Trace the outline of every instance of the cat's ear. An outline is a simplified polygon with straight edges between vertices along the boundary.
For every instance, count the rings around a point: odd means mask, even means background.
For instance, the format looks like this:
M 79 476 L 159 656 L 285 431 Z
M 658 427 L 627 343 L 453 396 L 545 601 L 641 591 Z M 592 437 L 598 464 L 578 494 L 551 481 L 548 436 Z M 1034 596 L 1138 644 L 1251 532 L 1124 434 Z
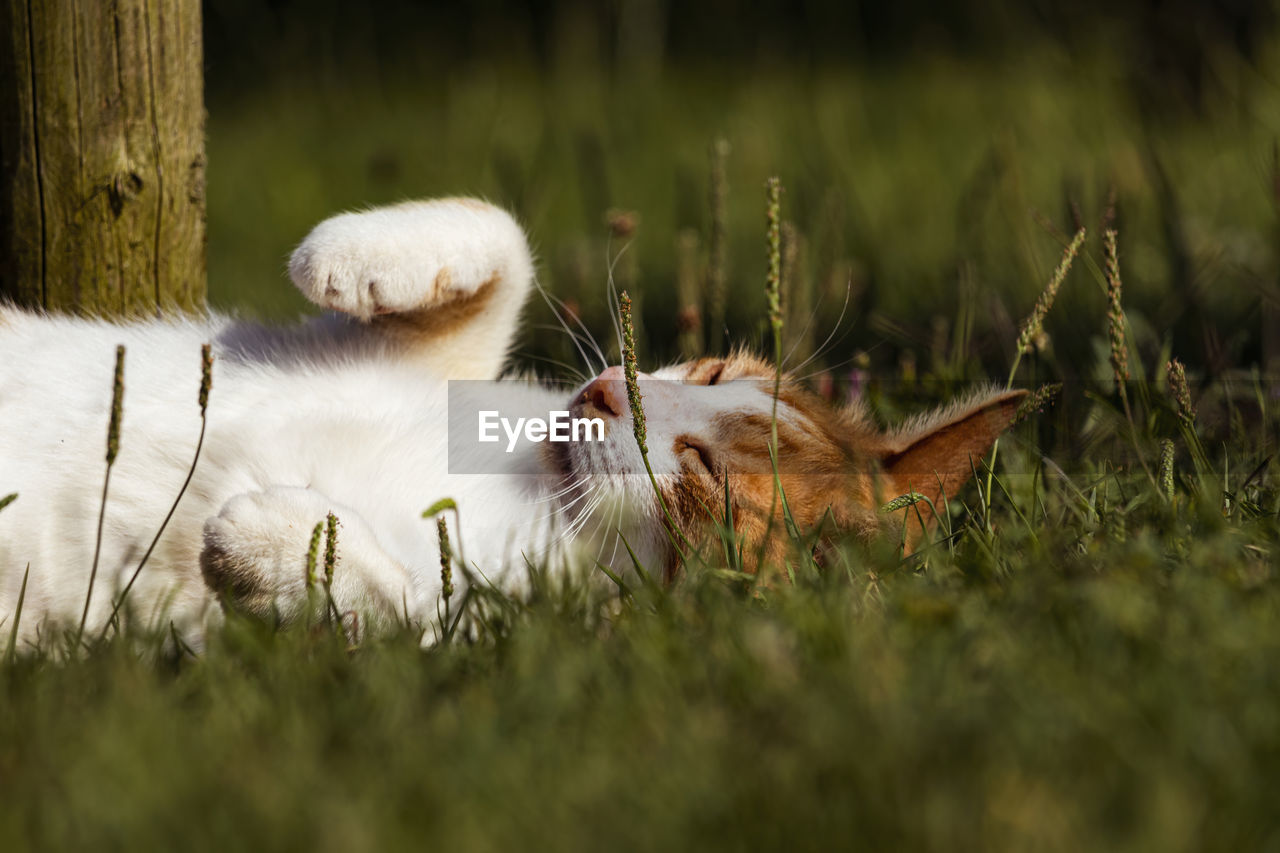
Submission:
M 940 512 L 944 512 L 943 499 L 952 499 L 982 465 L 982 460 L 1001 433 L 1008 428 L 1027 392 L 1022 389 L 979 395 L 960 404 L 940 409 L 900 433 L 888 437 L 881 459 L 879 489 L 885 501 L 912 492 L 926 495 Z M 933 514 L 922 505 L 919 509 L 929 525 L 933 522 Z

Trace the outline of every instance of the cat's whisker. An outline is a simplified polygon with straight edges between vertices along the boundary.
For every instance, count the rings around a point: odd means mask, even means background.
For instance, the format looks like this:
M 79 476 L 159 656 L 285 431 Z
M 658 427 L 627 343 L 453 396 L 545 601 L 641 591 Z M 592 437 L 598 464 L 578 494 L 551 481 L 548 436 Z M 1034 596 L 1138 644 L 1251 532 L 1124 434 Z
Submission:
M 816 369 L 806 374 L 800 375 L 788 374 L 795 382 L 803 382 L 821 374 L 827 372 L 831 372 L 852 363 L 856 360 L 856 356 L 852 356 L 839 362 Z
M 825 353 L 840 329 L 850 304 L 852 295 L 852 286 L 848 283 L 843 305 L 833 328 L 821 345 L 804 361 L 792 368 L 788 372 L 797 372 Z M 845 338 L 850 330 L 846 330 L 837 343 Z
M 592 563 L 598 563 L 605 547 L 606 543 L 606 537 L 612 523 L 612 519 L 617 511 L 616 505 L 607 510 L 605 514 L 605 518 L 601 523 L 597 524 L 592 534 L 592 539 L 599 538 L 599 544 Z
M 575 334 L 579 339 L 589 344 L 596 355 L 599 359 L 602 369 L 608 366 L 608 359 L 588 327 L 583 322 L 579 314 L 574 311 L 570 311 L 563 300 L 539 286 L 545 299 L 552 300 L 571 318 L 581 332 Z M 564 316 L 560 316 L 561 322 L 565 323 Z M 559 315 L 554 306 L 553 310 Z M 587 366 L 591 366 L 589 360 Z
M 594 366 L 589 356 L 582 346 L 583 338 L 571 328 L 560 311 L 564 306 L 563 301 L 553 296 L 539 283 L 535 283 L 536 288 L 553 314 L 559 322 L 561 327 L 570 337 L 588 369 L 594 371 Z M 578 318 L 574 318 L 583 331 L 586 343 L 590 345 L 600 360 L 601 365 L 597 373 L 601 371 L 607 367 L 607 360 L 597 343 Z
M 590 476 L 584 475 L 575 482 L 553 493 L 547 494 L 529 502 L 529 506 L 535 506 L 554 501 L 563 496 L 581 488 L 588 480 Z
M 597 506 L 599 501 L 604 500 L 602 495 L 596 501 L 589 505 L 586 511 L 572 521 L 555 541 L 553 545 L 559 545 L 566 542 L 571 542 L 575 540 L 591 515 L 591 511 Z
M 564 320 L 558 323 L 550 323 L 530 324 L 530 329 L 564 332 L 570 335 L 584 360 L 586 369 L 595 371 L 597 368 L 591 357 L 597 348 L 595 342 L 585 333 L 571 330 L 566 327 Z M 592 352 L 588 353 L 582 349 L 579 343 L 584 343 L 591 347 Z M 599 359 L 603 362 L 603 355 L 596 354 Z
M 598 482 L 593 484 L 580 495 L 561 507 L 561 511 L 567 514 L 569 510 L 586 498 L 593 496 L 599 487 Z
M 614 271 L 618 261 L 630 246 L 628 242 L 613 258 L 608 260 L 606 285 L 606 297 L 610 307 L 610 315 L 615 334 L 616 342 L 619 348 L 622 353 L 623 331 L 619 319 L 619 313 L 620 301 L 614 275 Z
M 611 535 L 613 540 L 613 549 L 607 563 L 610 567 L 614 566 L 621 538 L 620 527 L 624 511 L 623 504 L 619 502 L 610 518 L 608 525 L 602 528 L 606 536 Z M 597 556 L 597 563 L 599 559 L 608 540 L 604 538 L 599 552 Z
M 590 477 L 584 474 L 572 483 L 540 500 L 546 500 L 550 498 L 556 498 L 580 488 L 587 483 Z
M 600 492 L 581 510 L 574 533 L 575 536 L 582 531 L 585 527 L 593 518 L 598 509 L 608 496 L 605 492 Z
M 561 368 L 570 375 L 571 383 L 564 380 L 546 380 L 547 384 L 551 384 L 555 382 L 564 382 L 576 388 L 589 382 L 593 377 L 589 376 L 580 369 L 562 360 L 534 354 L 527 354 L 530 359 Z M 550 326 L 546 326 L 543 328 L 556 328 Z
M 548 510 L 530 519 L 521 526 L 529 531 L 529 541 L 536 543 L 536 553 L 539 558 L 544 559 L 550 557 L 563 538 L 557 535 L 559 523 L 562 519 L 562 515 L 558 508 L 551 506 Z M 545 524 L 545 536 L 539 536 L 539 532 Z
M 800 331 L 791 347 L 783 358 L 782 362 L 784 366 L 789 361 L 796 351 L 806 339 L 809 331 L 821 310 L 821 300 L 820 298 L 818 304 L 813 307 Z M 835 328 L 839 327 L 840 320 L 838 319 Z
M 592 517 L 595 511 L 608 496 L 607 491 L 601 491 L 596 495 L 593 490 L 594 498 L 588 502 L 587 506 L 579 512 L 570 525 L 568 538 L 576 537 L 586 524 Z

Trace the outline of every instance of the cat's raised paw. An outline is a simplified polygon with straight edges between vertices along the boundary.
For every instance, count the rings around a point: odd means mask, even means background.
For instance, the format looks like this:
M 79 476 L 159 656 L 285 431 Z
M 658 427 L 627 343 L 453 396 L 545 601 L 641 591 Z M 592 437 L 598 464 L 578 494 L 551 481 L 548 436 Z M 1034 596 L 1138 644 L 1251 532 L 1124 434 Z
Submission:
M 523 232 L 506 211 L 474 199 L 443 199 L 335 216 L 317 225 L 292 254 L 289 270 L 294 283 L 312 303 L 366 320 L 380 315 L 420 311 L 473 295 L 487 285 L 513 275 L 530 275 L 531 265 Z

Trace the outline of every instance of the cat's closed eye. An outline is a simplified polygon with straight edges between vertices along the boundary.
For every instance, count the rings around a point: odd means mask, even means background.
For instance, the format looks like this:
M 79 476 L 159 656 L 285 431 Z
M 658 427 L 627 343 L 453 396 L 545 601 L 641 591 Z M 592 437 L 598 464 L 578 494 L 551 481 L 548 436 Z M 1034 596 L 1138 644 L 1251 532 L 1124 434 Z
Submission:
M 708 473 L 714 475 L 716 469 L 713 456 L 705 446 L 696 440 L 681 436 L 676 443 L 676 451 L 680 459 L 697 468 L 703 469 Z

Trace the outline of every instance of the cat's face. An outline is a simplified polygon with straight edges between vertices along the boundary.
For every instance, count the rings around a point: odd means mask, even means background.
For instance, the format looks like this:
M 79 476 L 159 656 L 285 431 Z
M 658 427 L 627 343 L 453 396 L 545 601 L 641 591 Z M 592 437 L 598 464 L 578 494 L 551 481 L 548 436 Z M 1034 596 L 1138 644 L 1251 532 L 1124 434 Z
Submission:
M 781 557 L 786 544 L 782 505 L 775 486 L 775 466 L 770 454 L 773 423 L 777 431 L 777 474 L 791 517 L 801 531 L 850 532 L 865 539 L 882 532 L 885 520 L 878 508 L 886 501 L 912 490 L 926 495 L 941 508 L 943 496 L 953 497 L 997 436 L 1009 423 L 1024 392 L 983 393 L 892 433 L 881 433 L 859 406 L 836 408 L 783 375 L 774 419 L 774 369 L 768 363 L 743 353 L 724 358 L 705 358 L 639 375 L 650 465 L 678 535 L 700 542 L 713 522 L 724 524 L 729 513 L 746 552 Z M 606 505 L 625 506 L 632 519 L 627 527 L 648 538 L 652 550 L 671 556 L 664 527 L 671 527 L 655 495 L 634 436 L 631 411 L 621 367 L 611 367 L 574 394 L 570 408 L 573 417 L 600 417 L 605 423 L 604 441 L 557 444 L 554 463 L 570 483 L 584 484 L 567 495 L 581 507 L 592 503 L 579 492 L 586 489 L 612 498 Z

